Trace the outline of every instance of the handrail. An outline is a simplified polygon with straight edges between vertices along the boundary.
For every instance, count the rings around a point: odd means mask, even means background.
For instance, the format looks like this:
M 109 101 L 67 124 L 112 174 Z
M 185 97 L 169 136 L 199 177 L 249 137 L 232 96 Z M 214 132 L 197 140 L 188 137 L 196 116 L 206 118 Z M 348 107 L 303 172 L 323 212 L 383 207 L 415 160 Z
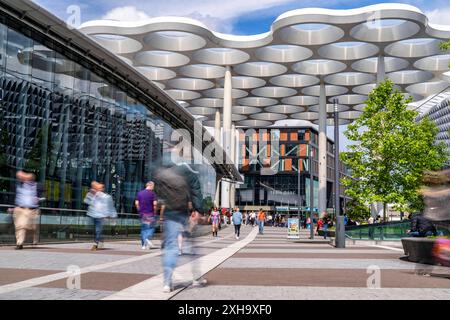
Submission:
M 48 210 L 71 212 L 78 212 L 87 213 L 87 210 L 74 209 L 60 208 L 43 207 L 39 207 L 39 209 Z M 0 204 L 0 207 L 12 208 L 16 206 L 13 205 L 3 204 Z M 130 215 L 139 216 L 139 214 L 131 213 L 118 213 L 118 215 Z
M 411 223 L 411 220 L 402 220 L 400 221 L 393 221 L 377 223 L 370 224 L 354 225 L 349 226 L 345 226 L 345 230 L 355 230 L 368 227 L 376 227 L 391 226 L 409 223 Z

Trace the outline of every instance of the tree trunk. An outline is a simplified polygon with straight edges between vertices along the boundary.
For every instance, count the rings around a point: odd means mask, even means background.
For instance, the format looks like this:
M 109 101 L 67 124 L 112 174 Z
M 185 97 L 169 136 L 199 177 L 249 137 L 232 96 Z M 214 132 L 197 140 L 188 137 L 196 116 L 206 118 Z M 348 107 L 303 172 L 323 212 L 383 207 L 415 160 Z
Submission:
M 387 214 L 386 216 L 387 203 L 385 202 L 383 202 L 383 221 L 386 222 Z

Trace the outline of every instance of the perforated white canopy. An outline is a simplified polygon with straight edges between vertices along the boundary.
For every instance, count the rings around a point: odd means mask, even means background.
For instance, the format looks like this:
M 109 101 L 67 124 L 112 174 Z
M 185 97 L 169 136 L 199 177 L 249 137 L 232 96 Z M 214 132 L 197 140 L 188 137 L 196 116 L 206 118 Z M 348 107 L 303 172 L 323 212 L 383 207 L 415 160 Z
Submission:
M 154 81 L 191 113 L 213 123 L 215 111 L 223 106 L 225 66 L 232 66 L 233 121 L 239 126 L 266 126 L 285 119 L 318 120 L 319 84 L 323 79 L 328 104 L 338 98 L 341 124 L 348 123 L 360 116 L 368 93 L 376 86 L 378 61 L 383 57 L 385 76 L 393 81 L 399 89 L 411 95 L 417 101 L 448 88 L 450 54 L 439 49 L 439 42 L 450 39 L 450 26 L 440 26 L 429 24 L 426 16 L 417 8 L 401 4 L 379 4 L 351 10 L 304 9 L 287 12 L 276 19 L 267 33 L 250 36 L 240 36 L 221 34 L 209 29 L 200 22 L 188 18 L 170 17 L 155 18 L 143 22 L 93 21 L 83 24 L 80 29 Z M 330 113 L 333 109 L 330 104 L 327 109 Z

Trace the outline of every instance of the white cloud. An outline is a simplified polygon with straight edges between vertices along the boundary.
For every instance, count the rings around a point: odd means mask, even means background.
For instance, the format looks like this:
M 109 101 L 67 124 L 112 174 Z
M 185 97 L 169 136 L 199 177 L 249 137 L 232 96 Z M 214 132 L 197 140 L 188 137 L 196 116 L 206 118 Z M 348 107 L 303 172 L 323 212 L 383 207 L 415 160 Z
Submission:
M 441 8 L 426 12 L 424 13 L 426 14 L 428 18 L 430 23 L 439 24 L 443 24 L 450 25 L 450 7 L 442 8 Z
M 138 21 L 145 20 L 151 18 L 144 12 L 139 10 L 135 7 L 131 6 L 125 6 L 123 7 L 118 7 L 111 10 L 106 13 L 102 18 L 103 19 L 111 20 L 126 21 Z
M 107 19 L 127 21 L 141 21 L 151 17 L 168 16 L 177 16 L 193 18 L 203 23 L 212 30 L 224 33 L 231 33 L 233 28 L 233 20 L 238 17 L 244 14 L 261 10 L 266 11 L 274 7 L 293 2 L 296 0 L 227 0 L 223 1 L 199 0 L 167 0 L 165 1 L 129 1 L 129 6 L 119 6 L 108 11 L 101 19 Z

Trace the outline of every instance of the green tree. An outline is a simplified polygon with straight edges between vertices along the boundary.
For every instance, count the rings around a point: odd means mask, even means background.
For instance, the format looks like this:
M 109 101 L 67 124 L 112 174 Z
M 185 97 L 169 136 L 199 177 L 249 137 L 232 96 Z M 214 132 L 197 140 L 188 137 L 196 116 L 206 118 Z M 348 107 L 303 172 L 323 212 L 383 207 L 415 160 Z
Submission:
M 354 198 L 348 202 L 346 206 L 346 213 L 348 217 L 352 220 L 356 221 L 360 221 L 368 219 L 370 216 L 370 211 L 369 206 L 364 204 L 364 203 L 359 202 L 357 198 Z
M 344 178 L 342 182 L 347 187 L 346 194 L 359 203 L 367 203 L 382 202 L 384 206 L 384 220 L 386 220 L 386 209 L 388 203 L 393 204 L 395 209 L 400 211 L 409 212 L 420 209 L 423 204 L 419 191 L 424 171 L 440 169 L 448 158 L 448 154 L 443 143 L 435 144 L 435 138 L 438 132 L 436 125 L 426 117 L 420 122 L 414 121 L 419 113 L 406 107 L 411 100 L 406 98 L 402 93 L 393 89 L 394 85 L 389 79 L 378 85 L 369 95 L 362 116 L 349 126 L 345 134 L 348 139 L 357 143 L 348 147 L 350 152 L 342 152 L 341 157 L 342 161 L 352 169 L 353 179 Z
M 441 50 L 449 50 L 450 48 L 450 41 L 446 41 L 448 42 L 441 42 L 440 45 Z M 448 64 L 449 68 L 450 66 L 450 61 Z
M 205 211 L 206 212 L 212 207 L 213 207 L 214 204 L 212 199 L 211 196 L 207 196 L 207 197 L 203 199 L 203 208 Z

